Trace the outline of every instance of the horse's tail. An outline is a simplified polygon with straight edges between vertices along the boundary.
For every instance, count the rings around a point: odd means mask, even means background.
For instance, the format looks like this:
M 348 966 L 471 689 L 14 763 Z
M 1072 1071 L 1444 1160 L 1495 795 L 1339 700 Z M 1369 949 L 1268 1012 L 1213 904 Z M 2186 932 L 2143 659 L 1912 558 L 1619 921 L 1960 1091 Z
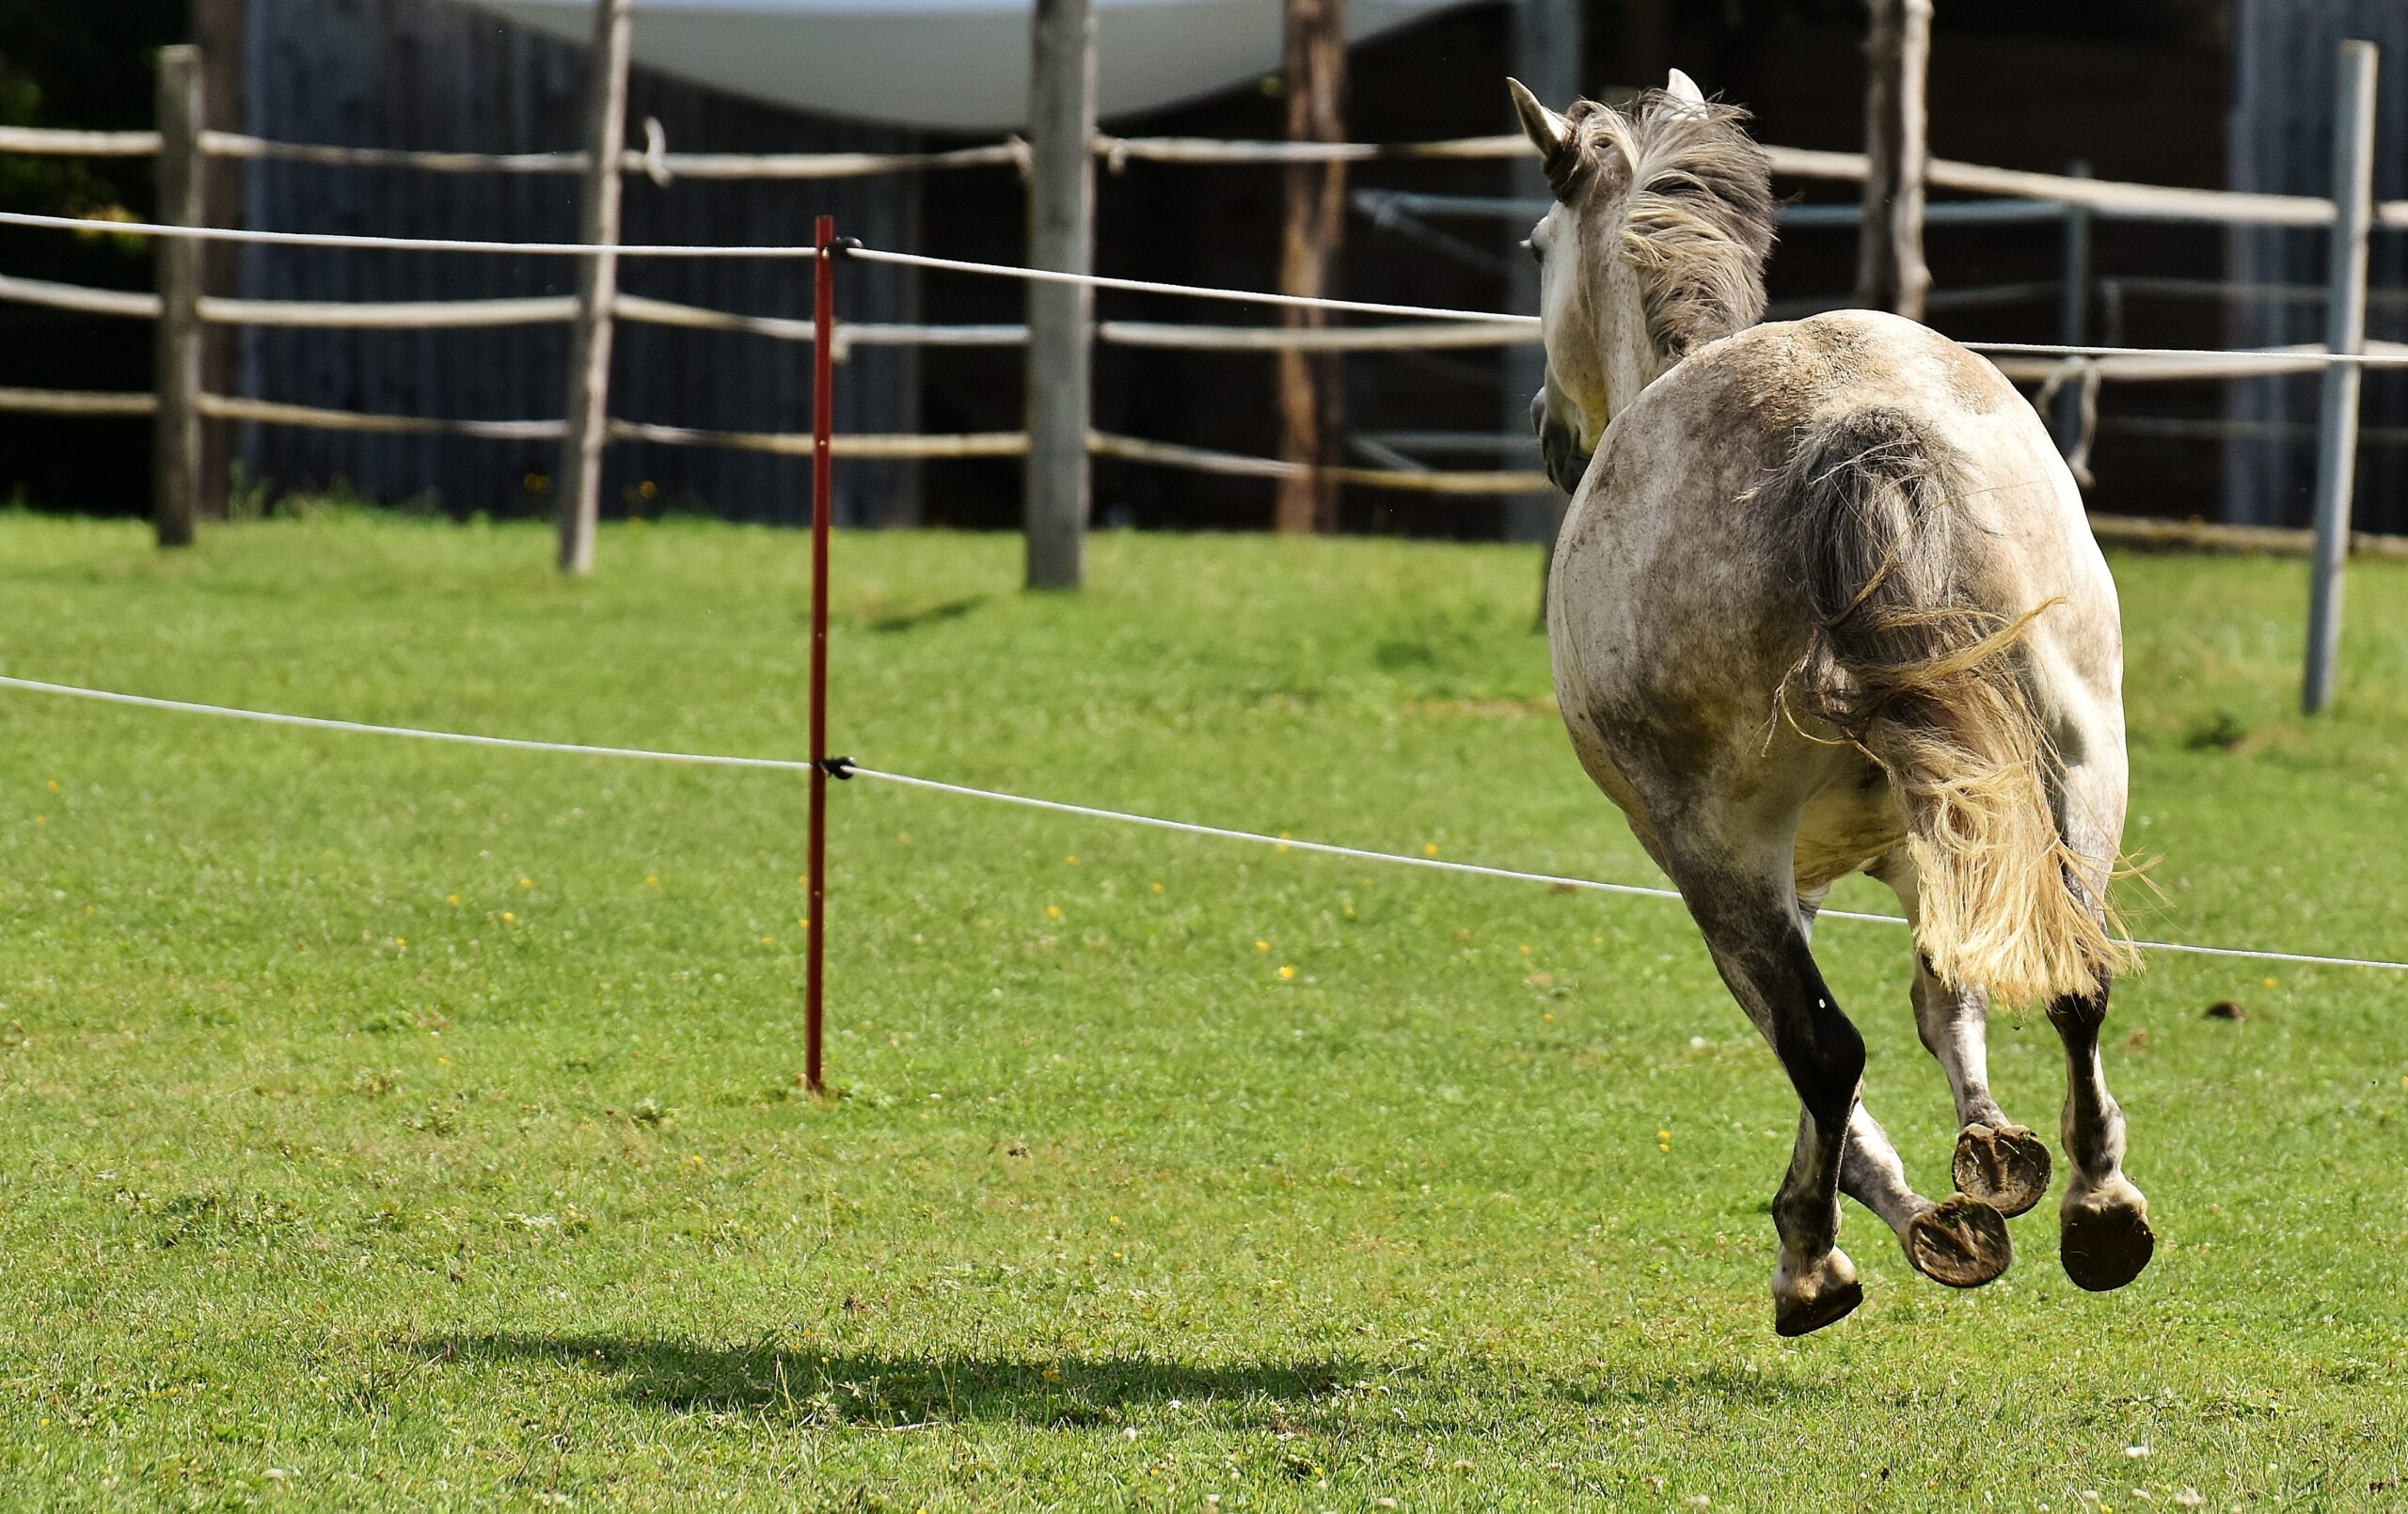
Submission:
M 2062 763 L 2035 702 L 2024 635 L 2049 603 L 2007 612 L 1978 603 L 1967 573 L 1983 528 L 1965 511 L 1958 469 L 1948 448 L 1899 410 L 1875 407 L 1840 418 L 1812 433 L 1765 494 L 1790 506 L 1783 513 L 1817 625 L 1789 686 L 1889 774 L 1906 811 L 1909 854 L 1921 878 L 1916 943 L 1943 982 L 1985 987 L 2004 1001 L 2029 1002 L 2093 992 L 2130 957 L 2105 906 L 2103 868 L 2073 853 L 2059 827 Z

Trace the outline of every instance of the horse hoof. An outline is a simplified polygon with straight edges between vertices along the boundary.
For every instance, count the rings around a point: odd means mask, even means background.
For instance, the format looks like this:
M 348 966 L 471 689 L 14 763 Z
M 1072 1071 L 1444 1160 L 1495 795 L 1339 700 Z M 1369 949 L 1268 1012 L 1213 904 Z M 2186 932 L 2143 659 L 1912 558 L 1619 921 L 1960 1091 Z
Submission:
M 2127 1285 L 2141 1273 L 2154 1255 L 2154 1233 L 2147 1221 L 2145 1197 L 2130 1184 L 2119 1180 L 2110 1187 L 2067 1195 L 2061 1212 L 2061 1261 L 2069 1279 L 2078 1286 L 2092 1292 L 2111 1291 Z
M 1950 1287 L 1970 1288 L 1989 1283 L 2005 1271 L 2012 1261 L 2011 1239 L 2000 1211 L 1979 1199 L 1961 1193 L 1947 1198 L 1911 1222 L 1905 1244 L 1909 1262 L 1923 1274 Z
M 1775 1281 L 1776 1333 L 1786 1338 L 1805 1335 L 1845 1317 L 1861 1304 L 1863 1293 L 1852 1264 L 1844 1253 L 1834 1249 L 1804 1278 L 1791 1278 L 1777 1272 Z
M 1961 1131 L 1951 1168 L 1956 1190 L 2010 1218 L 2025 1213 L 2040 1200 L 2049 1186 L 2052 1165 L 2048 1147 L 2031 1129 L 2018 1126 L 1992 1127 L 1972 1123 Z

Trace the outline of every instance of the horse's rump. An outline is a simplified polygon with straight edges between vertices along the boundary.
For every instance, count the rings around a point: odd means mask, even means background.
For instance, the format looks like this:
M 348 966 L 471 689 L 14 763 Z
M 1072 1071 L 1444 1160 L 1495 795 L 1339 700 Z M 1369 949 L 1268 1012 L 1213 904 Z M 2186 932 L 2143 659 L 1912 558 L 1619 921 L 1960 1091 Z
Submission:
M 2114 934 L 2104 902 L 2084 886 L 2100 860 L 2075 857 L 2057 824 L 2062 765 L 2034 697 L 2024 635 L 2052 602 L 2006 607 L 1980 603 L 1973 563 L 1988 538 L 1964 503 L 1964 468 L 1951 447 L 1901 408 L 1862 407 L 1809 431 L 1788 461 L 1755 491 L 1787 538 L 1786 557 L 1799 564 L 1817 627 L 1783 691 L 1844 733 L 1887 773 L 1906 812 L 1909 854 L 1922 878 L 1916 942 L 1942 981 L 1984 986 L 2003 1000 L 2030 1002 L 2095 992 L 2106 974 L 2125 969 L 2130 952 Z

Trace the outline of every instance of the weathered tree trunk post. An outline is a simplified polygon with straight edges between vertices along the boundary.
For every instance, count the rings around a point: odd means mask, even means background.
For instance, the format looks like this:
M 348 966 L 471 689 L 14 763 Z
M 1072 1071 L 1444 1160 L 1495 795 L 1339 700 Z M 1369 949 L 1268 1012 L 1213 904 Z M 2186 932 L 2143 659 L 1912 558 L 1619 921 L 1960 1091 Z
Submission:
M 1582 17 L 1579 0 L 1515 0 L 1511 11 L 1513 72 L 1549 107 L 1561 110 L 1581 91 Z M 1545 380 L 1545 349 L 1533 342 L 1504 349 L 1500 430 L 1535 449 L 1529 406 Z M 1551 487 L 1542 492 L 1507 497 L 1502 514 L 1506 540 L 1542 544 L 1542 595 L 1568 500 Z M 1525 314 L 1538 313 L 1538 265 L 1520 245 L 1531 229 L 1521 217 L 1508 223 L 1505 254 L 1509 275 L 1509 310 Z M 1552 196 L 1539 158 L 1532 154 L 1512 160 L 1509 186 L 1513 198 L 1543 202 Z M 1500 459 L 1500 465 L 1512 465 L 1511 454 Z
M 200 52 L 205 117 L 198 125 L 207 130 L 239 133 L 245 129 L 246 0 L 190 0 L 190 34 Z M 222 422 L 203 425 L 197 511 L 205 520 L 226 517 L 233 465 L 234 427 Z M 240 160 L 203 155 L 200 200 L 205 224 L 236 228 L 243 224 L 244 168 Z M 199 369 L 201 390 L 214 394 L 231 393 L 237 327 L 206 323 L 202 329 Z M 242 248 L 232 244 L 206 244 L 202 245 L 198 292 L 228 296 L 237 292 Z
M 161 547 L 183 547 L 194 541 L 199 494 L 201 428 L 198 404 L 201 330 L 198 307 L 202 244 L 193 239 L 159 238 L 154 246 L 161 310 L 155 332 L 154 530 Z M 160 50 L 155 112 L 161 139 L 156 164 L 157 216 L 165 223 L 193 227 L 201 221 L 201 167 L 197 142 L 204 107 L 198 50 L 189 45 L 172 45 Z
M 1871 0 L 1872 25 L 1867 46 L 1869 66 L 1866 103 L 1866 170 L 1857 289 L 1859 304 L 1922 320 L 1930 278 L 1923 249 L 1925 186 L 1928 161 L 1926 88 L 1932 9 L 1930 0 Z
M 1277 397 L 1281 432 L 1279 457 L 1315 471 L 1278 481 L 1275 528 L 1285 534 L 1334 529 L 1337 524 L 1338 488 L 1323 470 L 1331 465 L 1342 428 L 1342 367 L 1338 354 L 1282 349 L 1277 360 Z M 1344 140 L 1345 0 L 1285 0 L 1284 74 L 1288 136 L 1291 142 L 1335 142 Z M 1292 163 L 1285 170 L 1285 204 L 1278 289 L 1286 294 L 1329 296 L 1342 240 L 1345 187 L 1344 165 Z M 1284 323 L 1291 329 L 1320 329 L 1327 325 L 1325 311 L 1291 308 L 1283 311 Z
M 1025 582 L 1030 589 L 1077 589 L 1083 584 L 1085 540 L 1090 503 L 1091 359 L 1093 292 L 1090 286 L 1031 281 L 1027 288 L 1026 413 L 1028 449 L 1024 470 Z M 1084 275 L 1092 271 L 1094 208 L 1094 143 L 1097 120 L 1097 33 L 1091 0 L 1037 0 L 1033 27 L 1030 109 L 1029 260 L 1034 268 Z
M 592 570 L 609 420 L 609 378 L 612 348 L 623 194 L 622 157 L 625 140 L 632 24 L 631 0 L 594 0 L 594 27 L 589 51 L 584 147 L 588 157 L 582 193 L 580 240 L 602 250 L 578 260 L 578 313 L 571 339 L 563 440 L 556 484 L 559 530 L 558 566 L 563 573 L 581 575 Z
M 2329 704 L 2335 690 L 2341 628 L 2343 569 L 2351 529 L 2362 367 L 2354 362 L 2327 363 L 2322 374 L 2315 508 L 2316 538 L 2303 701 L 2305 714 L 2318 715 Z M 2336 91 L 2333 197 L 2337 213 L 2330 242 L 2326 341 L 2330 353 L 2353 354 L 2363 351 L 2374 148 L 2378 49 L 2370 41 L 2346 40 L 2341 43 Z

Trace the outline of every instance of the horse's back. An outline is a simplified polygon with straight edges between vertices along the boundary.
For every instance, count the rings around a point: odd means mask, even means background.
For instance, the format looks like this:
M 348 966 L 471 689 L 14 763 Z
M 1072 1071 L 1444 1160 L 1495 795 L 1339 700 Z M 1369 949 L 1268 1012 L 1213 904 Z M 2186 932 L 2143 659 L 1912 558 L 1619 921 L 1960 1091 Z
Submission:
M 1879 312 L 1849 311 L 1749 328 L 1699 350 L 1650 386 L 1609 427 L 1566 519 L 1549 592 L 1560 695 L 1584 761 L 1612 793 L 1640 769 L 1769 785 L 1768 805 L 1844 791 L 1867 782 L 1861 756 L 1845 745 L 1822 747 L 1782 717 L 1776 697 L 1820 629 L 1793 526 L 1798 498 L 1769 485 L 1838 428 L 1878 415 L 1896 443 L 1926 456 L 1968 526 L 1953 544 L 1955 577 L 1980 607 L 2008 618 L 2056 601 L 2033 625 L 2029 650 L 2045 702 L 2064 712 L 2059 730 L 2078 745 L 2110 738 L 2120 748 L 2120 635 L 2113 585 L 2084 522 L 2078 489 L 2035 411 L 1991 364 L 1917 323 Z

